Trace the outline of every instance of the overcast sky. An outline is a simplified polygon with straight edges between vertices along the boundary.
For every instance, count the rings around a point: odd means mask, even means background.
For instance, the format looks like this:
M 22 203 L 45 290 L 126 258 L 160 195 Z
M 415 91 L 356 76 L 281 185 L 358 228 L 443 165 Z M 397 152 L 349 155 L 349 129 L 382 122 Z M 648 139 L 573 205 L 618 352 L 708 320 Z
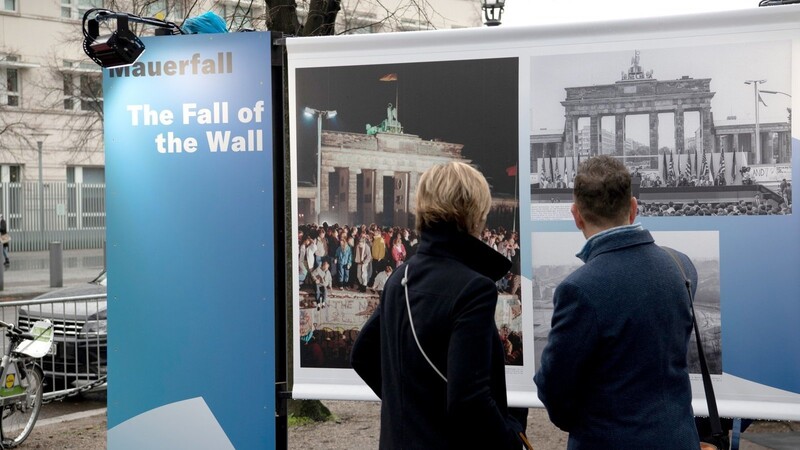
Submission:
M 717 11 L 756 8 L 759 0 L 671 0 L 667 2 L 659 2 L 636 0 L 611 0 L 607 1 L 589 0 L 506 0 L 502 22 L 504 26 L 531 25 L 584 22 L 672 15 L 692 14 Z

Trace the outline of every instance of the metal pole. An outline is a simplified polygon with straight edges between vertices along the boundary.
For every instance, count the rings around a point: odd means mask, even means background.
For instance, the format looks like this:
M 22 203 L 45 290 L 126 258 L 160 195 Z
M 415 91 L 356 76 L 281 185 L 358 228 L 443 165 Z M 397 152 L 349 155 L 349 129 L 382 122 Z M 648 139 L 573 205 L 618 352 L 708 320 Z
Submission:
M 761 163 L 760 136 L 759 112 L 759 108 L 758 87 L 760 80 L 753 81 L 754 88 L 755 102 L 755 141 L 756 161 L 757 165 Z
M 316 111 L 318 125 L 317 130 L 318 131 L 317 138 L 318 143 L 317 148 L 317 181 L 316 179 L 317 188 L 316 211 L 317 209 L 316 220 L 317 224 L 321 223 L 320 219 L 321 209 L 321 141 L 322 119 L 322 111 Z
M 50 280 L 50 288 L 58 288 L 63 287 L 63 273 L 62 242 L 51 242 L 47 245 L 49 246 Z
M 42 149 L 43 141 L 37 141 L 38 153 L 38 185 L 39 207 L 39 219 L 40 239 L 40 243 L 43 247 L 45 242 L 44 233 L 44 215 L 43 182 L 42 153 Z

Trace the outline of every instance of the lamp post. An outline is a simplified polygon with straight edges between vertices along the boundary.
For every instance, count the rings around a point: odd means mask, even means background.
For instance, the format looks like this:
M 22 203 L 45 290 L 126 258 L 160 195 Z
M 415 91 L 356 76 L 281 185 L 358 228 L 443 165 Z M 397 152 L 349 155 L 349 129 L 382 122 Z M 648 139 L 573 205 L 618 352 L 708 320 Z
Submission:
M 759 93 L 772 94 L 780 94 L 785 96 L 791 99 L 792 97 L 791 95 L 785 92 L 780 91 L 766 90 L 759 90 Z M 786 107 L 787 111 L 789 115 L 788 118 L 789 127 L 791 128 L 791 107 Z
M 485 26 L 498 26 L 502 23 L 500 21 L 504 8 L 505 0 L 481 0 L 481 6 L 484 12 L 485 22 Z
M 762 93 L 773 94 L 781 94 L 786 96 L 790 98 L 791 100 L 792 96 L 789 94 L 781 91 L 763 90 L 758 91 Z M 787 111 L 789 114 L 789 121 L 791 127 L 791 107 L 787 107 Z
M 43 245 L 45 241 L 44 234 L 44 210 L 43 187 L 43 162 L 42 154 L 43 142 L 49 134 L 45 133 L 34 133 L 33 136 L 36 141 L 38 153 L 38 186 L 39 208 L 39 222 L 40 240 Z
M 311 118 L 316 117 L 317 121 L 317 155 L 316 160 L 317 164 L 316 185 L 316 200 L 315 204 L 316 220 L 318 224 L 320 222 L 321 204 L 321 144 L 322 118 L 331 119 L 337 115 L 337 110 L 320 110 L 308 107 L 304 107 L 304 115 Z
M 755 122 L 755 142 L 756 164 L 761 164 L 760 136 L 759 111 L 759 92 L 758 85 L 766 82 L 768 80 L 748 80 L 744 82 L 747 85 L 753 85 L 754 89 Z

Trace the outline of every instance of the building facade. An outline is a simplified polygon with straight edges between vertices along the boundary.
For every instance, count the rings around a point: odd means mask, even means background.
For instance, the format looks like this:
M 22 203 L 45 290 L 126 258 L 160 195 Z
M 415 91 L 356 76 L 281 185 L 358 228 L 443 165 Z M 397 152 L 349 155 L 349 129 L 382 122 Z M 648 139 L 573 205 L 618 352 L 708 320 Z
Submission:
M 93 229 L 103 232 L 105 225 L 102 71 L 83 52 L 82 18 L 85 12 L 96 7 L 182 23 L 184 18 L 197 16 L 210 10 L 223 17 L 231 30 L 248 29 L 265 30 L 269 19 L 264 0 L 139 0 L 123 1 L 101 0 L 44 0 L 38 1 L 2 0 L 0 4 L 0 212 L 9 220 L 12 231 L 37 231 L 43 241 L 61 236 L 46 236 L 47 231 Z M 364 33 L 481 26 L 480 3 L 464 0 L 441 0 L 434 5 L 407 0 L 363 1 L 343 0 L 337 23 L 337 33 Z M 300 22 L 306 17 L 309 1 L 297 1 Z M 142 30 L 140 24 L 131 23 L 131 29 L 140 35 L 152 34 L 152 30 Z M 22 246 L 21 240 L 17 239 L 14 245 Z

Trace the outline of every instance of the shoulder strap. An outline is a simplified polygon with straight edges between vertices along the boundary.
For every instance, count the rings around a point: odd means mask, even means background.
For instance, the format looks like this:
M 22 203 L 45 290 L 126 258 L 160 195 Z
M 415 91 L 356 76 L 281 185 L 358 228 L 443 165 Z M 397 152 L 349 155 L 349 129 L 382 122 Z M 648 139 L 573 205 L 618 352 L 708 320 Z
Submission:
M 689 296 L 693 323 L 698 351 L 698 357 L 701 368 L 703 384 L 708 407 L 711 431 L 713 436 L 722 436 L 722 431 L 713 387 L 698 326 L 697 324 L 694 306 L 694 299 L 691 287 L 692 283 L 687 276 L 682 263 L 675 250 L 667 247 L 662 247 L 671 257 L 679 269 L 683 278 Z
M 409 265 L 406 263 L 403 279 L 402 277 L 401 283 L 404 289 L 409 321 L 413 336 L 420 351 L 428 363 L 439 376 L 441 378 L 447 383 L 447 378 L 442 373 L 434 364 L 423 349 L 420 343 L 416 333 L 411 312 L 408 291 L 408 273 Z

